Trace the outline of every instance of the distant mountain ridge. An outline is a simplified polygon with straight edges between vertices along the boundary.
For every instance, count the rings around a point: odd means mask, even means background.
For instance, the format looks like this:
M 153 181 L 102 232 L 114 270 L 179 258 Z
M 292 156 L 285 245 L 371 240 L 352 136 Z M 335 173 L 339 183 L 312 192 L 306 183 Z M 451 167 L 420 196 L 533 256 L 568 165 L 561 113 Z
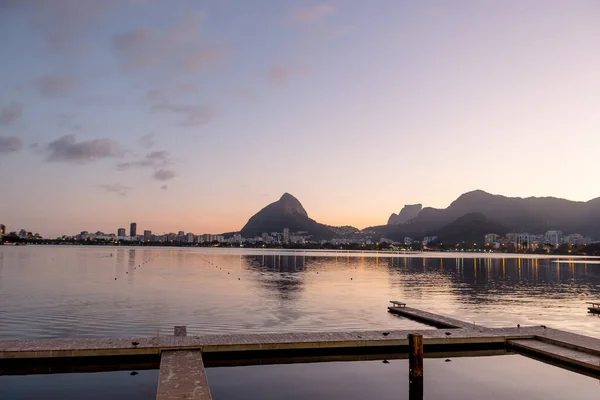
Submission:
M 513 198 L 500 195 L 494 195 L 481 190 L 475 190 L 462 195 L 444 209 L 425 207 L 413 218 L 401 224 L 368 228 L 392 236 L 400 237 L 405 234 L 422 235 L 434 232 L 464 216 L 471 213 L 479 213 L 491 222 L 500 223 L 509 231 L 517 232 L 542 233 L 548 230 L 561 230 L 566 233 L 580 233 L 586 236 L 600 237 L 600 197 L 586 202 L 580 202 L 550 197 Z M 508 232 L 494 232 L 501 234 Z
M 425 236 L 440 236 L 441 240 L 481 241 L 486 233 L 505 234 L 511 232 L 526 232 L 532 234 L 541 234 L 548 230 L 561 230 L 566 234 L 577 233 L 597 239 L 600 238 L 600 198 L 584 202 L 580 202 L 550 197 L 512 198 L 476 190 L 461 195 L 445 209 L 439 209 L 428 207 L 423 208 L 421 204 L 407 205 L 397 214 L 392 214 L 387 225 L 369 227 L 360 232 L 378 240 L 381 237 L 402 241 L 407 236 L 417 238 Z M 268 205 L 250 218 L 240 232 L 245 237 L 259 236 L 264 232 L 281 232 L 287 227 L 291 232 L 306 231 L 315 240 L 329 239 L 345 234 L 354 234 L 356 228 L 349 226 L 334 227 L 322 224 L 310 218 L 301 203 L 289 193 L 284 193 L 279 200 Z
M 264 232 L 283 232 L 283 228 L 288 228 L 291 232 L 306 231 L 315 239 L 328 239 L 334 236 L 335 232 L 324 225 L 317 222 L 310 218 L 300 202 L 295 197 L 288 193 L 284 193 L 279 200 L 268 205 L 250 218 L 240 232 L 245 237 L 250 237 L 260 235 Z

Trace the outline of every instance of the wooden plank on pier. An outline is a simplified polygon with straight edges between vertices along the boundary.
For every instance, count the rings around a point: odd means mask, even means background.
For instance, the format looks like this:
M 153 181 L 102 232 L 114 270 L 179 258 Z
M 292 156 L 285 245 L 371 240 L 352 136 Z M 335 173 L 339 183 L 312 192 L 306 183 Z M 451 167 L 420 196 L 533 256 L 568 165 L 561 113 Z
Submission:
M 212 399 L 206 376 L 201 351 L 194 351 L 179 350 L 177 351 L 166 351 L 161 354 L 161 358 L 159 379 L 157 395 L 157 400 L 175 400 L 184 399 L 207 400 Z
M 594 371 L 600 374 L 600 356 L 596 355 L 591 352 L 586 352 L 539 340 L 533 339 L 523 339 L 519 340 L 511 340 L 507 341 L 507 345 L 516 351 L 525 354 L 530 354 L 540 356 L 551 360 L 557 362 L 579 367 L 590 371 Z
M 389 312 L 403 316 L 410 319 L 443 329 L 456 329 L 458 328 L 475 329 L 473 328 L 486 329 L 482 327 L 474 324 L 449 317 L 443 316 L 412 308 L 406 306 L 402 307 L 391 306 L 387 308 Z

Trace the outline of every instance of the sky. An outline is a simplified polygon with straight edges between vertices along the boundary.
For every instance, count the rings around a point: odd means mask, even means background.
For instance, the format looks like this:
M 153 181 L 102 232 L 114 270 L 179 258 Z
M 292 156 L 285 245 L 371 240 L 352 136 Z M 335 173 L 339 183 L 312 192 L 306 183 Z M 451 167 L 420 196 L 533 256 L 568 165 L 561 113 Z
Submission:
M 325 224 L 363 227 L 385 224 L 390 214 L 413 202 L 443 209 L 464 192 L 477 189 L 509 196 L 555 196 L 583 202 L 600 196 L 597 180 L 600 143 L 600 9 L 599 1 L 505 0 L 441 1 L 359 0 L 317 1 L 79 0 L 1 0 L 0 7 L 0 221 L 10 230 L 27 229 L 48 236 L 100 230 L 108 233 L 137 221 L 139 231 L 213 233 L 239 230 L 253 214 L 288 191 L 299 199 L 311 217 Z

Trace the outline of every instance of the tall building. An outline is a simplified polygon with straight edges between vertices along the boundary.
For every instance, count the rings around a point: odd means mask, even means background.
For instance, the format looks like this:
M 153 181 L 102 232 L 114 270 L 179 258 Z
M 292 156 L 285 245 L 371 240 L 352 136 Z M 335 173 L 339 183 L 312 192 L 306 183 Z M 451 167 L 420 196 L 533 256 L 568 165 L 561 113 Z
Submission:
M 562 231 L 554 230 L 550 230 L 552 231 L 547 231 L 545 234 L 545 242 L 549 244 L 556 248 L 557 248 L 562 244 L 563 240 L 563 235 Z
M 192 233 L 187 233 L 186 236 L 186 242 L 189 243 L 194 243 L 195 241 L 195 235 Z
M 152 235 L 152 231 L 150 230 L 144 230 L 144 235 L 143 233 L 144 239 L 144 241 L 148 242 L 149 241 L 150 241 Z
M 4 224 L 0 224 L 0 235 L 5 235 L 6 231 L 6 226 Z
M 130 224 L 130 237 L 133 238 L 136 236 L 137 236 L 137 224 L 134 222 Z
M 529 249 L 531 245 L 531 237 L 532 236 L 527 233 L 517 233 L 515 237 L 515 241 L 514 243 L 516 248 L 519 249 Z
M 283 231 L 283 242 L 285 243 L 289 243 L 290 237 L 290 235 L 289 228 L 284 228 Z
M 124 238 L 126 235 L 126 229 L 124 228 L 118 228 L 117 235 L 120 238 Z

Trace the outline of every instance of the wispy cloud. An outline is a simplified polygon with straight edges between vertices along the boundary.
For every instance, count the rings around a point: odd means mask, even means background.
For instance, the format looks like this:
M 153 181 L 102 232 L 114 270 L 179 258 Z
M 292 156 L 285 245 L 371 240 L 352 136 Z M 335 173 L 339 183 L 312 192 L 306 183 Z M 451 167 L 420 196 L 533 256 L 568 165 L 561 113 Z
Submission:
M 7 153 L 11 153 L 18 152 L 22 147 L 22 142 L 20 138 L 14 137 L 4 137 L 0 136 L 0 154 Z
M 73 77 L 55 74 L 46 74 L 37 81 L 37 89 L 42 96 L 51 98 L 64 96 L 69 94 L 76 88 L 76 81 Z
M 176 176 L 174 172 L 170 170 L 161 169 L 154 172 L 153 178 L 154 180 L 163 181 L 167 181 L 172 179 Z
M 103 185 L 98 185 L 99 188 L 103 189 L 107 192 L 116 194 L 120 196 L 126 196 L 132 189 L 131 187 L 118 184 L 105 184 Z
M 298 10 L 293 13 L 293 17 L 296 21 L 305 22 L 309 22 L 317 20 L 327 16 L 331 14 L 335 11 L 335 7 L 329 4 L 323 3 L 299 10 Z
M 140 160 L 125 162 L 117 164 L 117 170 L 125 170 L 129 169 L 133 167 L 145 167 L 158 169 L 172 164 L 172 161 L 169 152 L 164 150 L 154 151 L 148 154 Z
M 152 28 L 136 28 L 115 36 L 112 41 L 112 47 L 124 71 L 136 71 L 166 65 L 171 66 L 181 72 L 196 72 L 224 58 L 224 51 L 215 47 L 207 46 L 201 39 L 200 32 L 203 16 L 200 12 L 188 17 L 168 30 L 159 30 Z
M 149 149 L 153 147 L 155 143 L 155 134 L 153 133 L 148 133 L 150 134 L 143 135 L 140 139 L 140 141 L 143 147 Z
M 41 36 L 51 51 L 70 52 L 82 51 L 85 47 L 80 41 L 95 23 L 100 21 L 119 2 L 115 0 L 92 1 L 72 0 L 56 0 L 48 1 L 26 0 L 1 0 L 0 5 L 1 13 L 17 13 L 23 16 L 30 28 Z
M 106 138 L 77 142 L 75 135 L 66 135 L 48 144 L 46 150 L 48 154 L 46 160 L 50 162 L 64 162 L 81 164 L 112 157 L 116 157 L 119 155 L 118 148 L 118 143 L 111 139 Z
M 0 109 L 0 125 L 9 125 L 18 120 L 22 114 L 23 108 L 20 104 L 12 103 L 1 108 Z
M 151 90 L 146 93 L 145 98 L 151 105 L 151 109 L 155 112 L 164 113 L 168 113 L 180 116 L 178 125 L 185 126 L 200 126 L 209 123 L 215 115 L 214 107 L 208 104 L 191 105 L 179 104 L 172 104 L 163 90 Z
M 307 71 L 306 67 L 302 66 L 297 67 L 293 67 L 280 65 L 275 65 L 269 70 L 268 77 L 269 82 L 273 85 L 278 86 L 283 86 L 288 83 L 289 80 L 295 77 L 306 75 Z

